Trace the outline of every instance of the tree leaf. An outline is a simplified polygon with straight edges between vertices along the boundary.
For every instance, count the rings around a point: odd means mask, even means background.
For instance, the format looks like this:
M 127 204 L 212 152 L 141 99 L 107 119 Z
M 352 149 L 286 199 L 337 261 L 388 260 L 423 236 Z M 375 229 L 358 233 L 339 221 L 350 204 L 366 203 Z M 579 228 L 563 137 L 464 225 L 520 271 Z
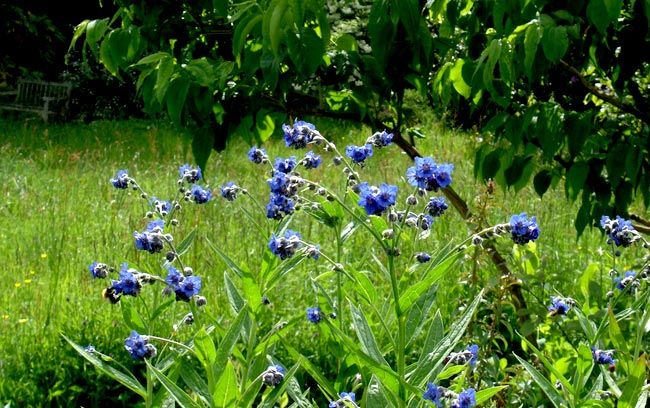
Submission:
M 544 53 L 549 60 L 554 63 L 558 63 L 568 50 L 569 42 L 566 27 L 560 26 L 554 26 L 556 27 L 545 28 L 543 32 L 542 42 L 542 46 Z

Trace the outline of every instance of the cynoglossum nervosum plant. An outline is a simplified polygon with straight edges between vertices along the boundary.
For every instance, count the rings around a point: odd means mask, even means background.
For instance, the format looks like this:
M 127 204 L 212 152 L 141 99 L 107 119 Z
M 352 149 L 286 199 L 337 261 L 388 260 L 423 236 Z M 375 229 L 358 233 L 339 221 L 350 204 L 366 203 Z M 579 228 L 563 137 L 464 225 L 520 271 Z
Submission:
M 215 192 L 196 183 L 202 180 L 201 170 L 181 165 L 176 200 L 151 199 L 125 170 L 109 181 L 118 190 L 136 189 L 151 208 L 146 226 L 134 232 L 132 239 L 137 252 L 157 260 L 163 273 L 123 265 L 118 277 L 105 286 L 108 298 L 121 307 L 130 330 L 125 335 L 125 349 L 131 357 L 144 360 L 146 384 L 142 386 L 137 377 L 113 366 L 114 360 L 97 350 L 72 344 L 87 360 L 143 397 L 150 406 L 163 399 L 173 399 L 182 406 L 271 406 L 282 397 L 300 404 L 312 404 L 306 396 L 306 376 L 323 392 L 309 391 L 313 398 L 331 403 L 402 407 L 425 404 L 431 383 L 444 394 L 441 400 L 451 406 L 471 406 L 484 403 L 506 386 L 485 381 L 472 373 L 481 362 L 481 347 L 463 337 L 484 295 L 481 290 L 451 316 L 443 316 L 434 299 L 442 281 L 451 274 L 468 246 L 479 245 L 485 239 L 508 235 L 516 245 L 526 245 L 540 236 L 536 219 L 523 213 L 512 217 L 511 221 L 481 230 L 457 244 L 448 243 L 439 247 L 429 238 L 448 206 L 439 193 L 452 183 L 453 165 L 421 157 L 401 175 L 382 180 L 373 171 L 373 159 L 391 145 L 391 134 L 384 131 L 373 134 L 362 143 L 340 150 L 311 124 L 301 121 L 282 127 L 289 154 L 271 158 L 263 148 L 254 146 L 249 150 L 247 160 L 263 169 L 259 186 L 242 186 L 236 181 L 226 181 Z M 198 294 L 205 284 L 183 260 L 200 226 L 176 246 L 172 232 L 178 211 L 192 205 L 236 205 L 255 227 L 247 240 L 264 248 L 254 259 L 232 259 L 216 242 L 207 242 L 228 268 L 224 275 L 224 287 L 235 317 L 228 325 L 212 316 L 210 303 Z M 278 322 L 267 314 L 274 305 L 289 304 L 286 293 L 301 279 L 310 293 L 298 299 L 312 299 L 295 310 L 284 310 Z M 308 216 L 324 225 L 332 237 L 315 242 L 301 227 Z M 296 340 L 305 326 L 318 334 L 325 349 L 313 350 Z M 109 277 L 119 269 L 102 259 L 87 267 L 94 278 Z M 323 370 L 310 356 L 332 353 L 336 370 Z M 346 184 L 332 187 L 325 171 L 343 171 Z M 345 247 L 353 240 L 364 240 L 363 251 L 350 252 Z M 145 284 L 163 285 L 166 298 Z M 181 323 L 194 323 L 194 331 L 182 333 Z M 259 200 L 251 190 L 260 186 L 264 200 Z M 163 320 L 174 315 L 176 326 Z M 170 337 L 163 327 L 173 328 Z M 253 209 L 243 204 L 249 198 Z
M 636 243 L 648 249 L 648 242 L 637 232 L 629 221 L 619 216 L 612 218 L 603 215 L 601 223 L 610 251 L 603 251 L 605 261 L 610 260 L 612 264 L 602 265 L 600 269 L 609 267 L 608 276 L 597 278 L 596 273 L 599 268 L 586 268 L 580 281 L 581 301 L 559 295 L 551 295 L 548 310 L 549 329 L 545 330 L 550 338 L 556 329 L 564 343 L 549 339 L 547 351 L 540 350 L 522 338 L 524 342 L 540 359 L 543 369 L 516 355 L 520 363 L 555 407 L 575 407 L 590 404 L 597 406 L 645 406 L 649 395 L 646 383 L 647 371 L 647 347 L 642 340 L 646 333 L 650 319 L 646 306 L 650 298 L 648 283 L 650 264 L 647 258 L 634 262 L 639 271 L 623 270 L 618 266 L 624 253 L 618 247 L 626 249 Z M 607 290 L 592 293 L 591 288 L 602 283 Z M 597 299 L 599 293 L 604 299 Z

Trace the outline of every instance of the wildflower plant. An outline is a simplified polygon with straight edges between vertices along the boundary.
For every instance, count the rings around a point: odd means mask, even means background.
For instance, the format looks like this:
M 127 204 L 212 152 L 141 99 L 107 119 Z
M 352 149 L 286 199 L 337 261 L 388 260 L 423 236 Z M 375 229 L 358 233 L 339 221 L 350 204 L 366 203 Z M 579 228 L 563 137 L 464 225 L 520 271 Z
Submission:
M 441 217 L 445 217 L 449 207 L 442 194 L 451 185 L 454 166 L 428 157 L 416 157 L 413 166 L 392 180 L 378 180 L 372 166 L 381 149 L 391 149 L 392 133 L 376 132 L 359 145 L 349 145 L 342 151 L 310 123 L 298 121 L 282 127 L 289 155 L 270 157 L 265 149 L 254 146 L 243 159 L 259 169 L 259 186 L 243 185 L 241 180 L 223 180 L 217 194 L 197 183 L 205 183 L 203 171 L 185 164 L 180 167 L 175 200 L 152 199 L 124 169 L 109 181 L 118 190 L 134 189 L 151 208 L 144 216 L 152 218 L 130 238 L 139 252 L 156 260 L 152 271 L 128 261 L 119 268 L 109 260 L 93 260 L 87 268 L 93 279 L 111 282 L 103 285 L 107 298 L 123 311 L 128 328 L 123 345 L 128 355 L 147 369 L 143 379 L 123 369 L 116 356 L 103 355 L 99 349 L 87 349 L 66 338 L 93 365 L 144 398 L 146 407 L 173 400 L 180 406 L 272 406 L 279 401 L 293 401 L 297 406 L 363 407 L 472 407 L 484 404 L 509 385 L 485 380 L 479 373 L 487 363 L 483 344 L 468 332 L 486 292 L 464 300 L 454 316 L 443 315 L 435 300 L 440 284 L 453 279 L 469 249 L 481 250 L 485 241 L 501 239 L 516 248 L 530 248 L 541 235 L 536 217 L 521 213 L 504 222 L 471 233 L 462 242 L 435 243 L 430 237 Z M 563 390 L 553 386 L 547 376 L 522 356 L 514 356 L 555 406 L 577 406 L 593 398 L 597 391 L 615 383 L 635 390 L 630 398 L 638 398 L 640 362 L 627 363 L 626 355 L 640 358 L 640 342 L 623 354 L 618 322 L 639 311 L 639 303 L 615 312 L 614 303 L 607 308 L 607 318 L 597 326 L 584 311 L 591 306 L 553 293 L 545 315 L 555 325 L 575 318 L 586 333 L 583 341 L 573 345 L 578 361 L 574 377 L 561 372 L 523 335 L 520 342 L 534 353 Z M 226 266 L 222 279 L 214 277 L 214 271 L 194 271 L 184 257 L 200 230 L 199 224 L 180 242 L 175 233 L 179 215 L 197 205 L 229 206 L 242 212 L 242 219 L 254 224 L 248 242 L 259 244 L 263 252 L 254 259 L 233 259 L 217 241 L 206 240 L 211 252 Z M 309 303 L 288 312 L 292 317 L 271 323 L 266 316 L 269 309 L 283 302 L 276 287 L 289 284 L 292 275 L 306 282 L 303 288 L 283 288 L 286 297 L 304 289 Z M 612 280 L 616 301 L 633 298 L 647 301 L 639 273 Z M 233 317 L 226 321 L 215 316 L 227 313 L 201 294 L 207 285 L 206 274 L 211 274 L 210 283 L 223 285 Z M 630 380 L 617 379 L 607 368 L 593 382 L 591 371 L 608 362 L 632 376 Z M 322 349 L 311 350 L 295 340 L 298 333 L 313 330 Z M 333 373 L 312 360 L 314 354 L 328 355 L 337 370 Z M 345 176 L 345 185 L 330 185 L 324 171 L 341 171 Z M 316 243 L 305 224 L 309 218 L 324 226 Z M 364 242 L 364 253 L 349 253 L 345 245 L 356 238 Z M 171 335 L 163 331 L 165 318 L 175 319 Z M 630 240 L 630 227 L 616 236 L 620 240 Z M 319 387 L 307 387 L 304 378 L 311 378 Z M 641 321 L 646 328 L 650 315 L 644 312 Z M 624 398 L 621 389 L 612 391 L 619 398 Z M 618 226 L 608 224 L 610 235 Z

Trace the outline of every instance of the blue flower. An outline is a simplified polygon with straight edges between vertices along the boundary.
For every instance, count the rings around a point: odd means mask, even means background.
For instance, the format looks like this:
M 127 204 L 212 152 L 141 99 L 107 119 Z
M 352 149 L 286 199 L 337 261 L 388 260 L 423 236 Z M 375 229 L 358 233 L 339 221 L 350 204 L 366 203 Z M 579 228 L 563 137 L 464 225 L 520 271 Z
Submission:
M 339 395 L 339 399 L 335 401 L 330 401 L 327 408 L 340 408 L 357 407 L 356 403 L 356 396 L 354 392 L 341 392 Z
M 437 191 L 441 188 L 447 187 L 452 182 L 451 173 L 453 170 L 453 165 L 449 164 L 436 164 L 432 157 L 415 157 L 415 166 L 408 169 L 406 173 L 409 184 L 428 191 Z
M 265 372 L 261 375 L 263 383 L 268 386 L 275 386 L 279 385 L 282 381 L 284 377 L 285 373 L 285 369 L 278 365 L 270 365 Z
M 289 179 L 286 174 L 278 171 L 274 171 L 272 177 L 266 180 L 270 188 L 272 193 L 279 194 L 284 194 L 287 190 L 287 186 L 289 182 Z
M 475 344 L 468 346 L 466 350 L 459 352 L 453 352 L 444 360 L 445 364 L 449 363 L 453 363 L 463 365 L 469 362 L 470 365 L 474 365 L 478 358 L 478 353 L 479 347 Z
M 430 216 L 434 217 L 438 217 L 442 215 L 448 208 L 448 206 L 444 197 L 431 197 L 429 201 L 425 207 L 425 212 L 427 212 Z
M 125 339 L 125 348 L 130 354 L 133 359 L 141 360 L 155 356 L 157 352 L 155 347 L 147 341 L 150 339 L 146 336 L 139 335 L 134 329 L 131 333 L 131 336 Z
M 320 135 L 313 124 L 304 121 L 298 120 L 291 126 L 285 124 L 281 125 L 284 133 L 284 139 L 287 147 L 303 148 L 314 141 L 314 136 Z
M 322 162 L 321 156 L 320 155 L 316 155 L 313 151 L 308 151 L 305 156 L 301 161 L 302 165 L 307 169 L 314 169 L 319 167 L 319 166 Z
M 197 276 L 187 276 L 180 280 L 178 284 L 174 289 L 176 297 L 176 301 L 183 301 L 188 302 L 193 296 L 198 294 L 201 288 L 201 278 Z
M 296 158 L 294 155 L 286 159 L 282 158 L 277 158 L 275 161 L 274 168 L 279 172 L 287 174 L 294 170 L 297 165 Z
M 372 144 L 367 144 L 363 146 L 357 146 L 351 145 L 346 147 L 346 155 L 352 159 L 356 163 L 363 163 L 369 156 L 370 158 L 373 154 Z
M 384 212 L 387 208 L 395 203 L 396 195 L 398 190 L 396 186 L 391 186 L 384 183 L 378 188 L 374 186 L 370 186 L 365 182 L 358 185 L 360 198 L 357 204 L 363 207 L 368 215 L 378 215 Z
M 256 164 L 264 163 L 268 162 L 268 158 L 266 150 L 262 148 L 258 148 L 257 146 L 253 146 L 248 152 L 248 156 L 249 160 Z
M 110 180 L 114 187 L 120 189 L 124 189 L 128 188 L 129 183 L 131 179 L 130 178 L 126 170 L 119 170 L 117 173 L 117 177 Z
M 424 252 L 420 252 L 416 253 L 416 260 L 420 263 L 425 263 L 430 261 L 431 260 L 431 256 L 428 254 Z
M 193 185 L 190 194 L 194 202 L 198 204 L 202 204 L 208 202 L 212 197 L 211 191 L 202 187 L 198 185 Z
M 109 268 L 107 264 L 97 262 L 93 262 L 88 268 L 93 278 L 106 278 L 111 268 Z
M 458 399 L 459 408 L 469 408 L 475 406 L 476 404 L 475 390 L 472 388 L 463 391 L 459 394 Z
M 375 133 L 367 139 L 366 143 L 374 146 L 379 148 L 386 147 L 390 145 L 394 136 L 393 133 L 386 133 L 386 130 L 381 132 L 377 132 Z
M 317 323 L 321 322 L 322 318 L 322 316 L 321 311 L 319 307 L 316 307 L 312 308 L 307 308 L 307 319 L 312 323 Z
M 171 203 L 169 201 L 161 200 L 157 199 L 155 196 L 151 196 L 150 201 L 149 199 L 150 204 L 154 207 L 157 212 L 163 216 L 165 216 L 171 211 L 172 207 Z
M 616 277 L 613 281 L 616 285 L 617 289 L 621 291 L 625 291 L 629 294 L 633 293 L 637 290 L 640 285 L 639 280 L 635 279 L 637 274 L 633 271 L 627 270 L 623 277 Z
M 271 219 L 282 219 L 286 215 L 293 214 L 295 207 L 294 201 L 282 194 L 271 193 L 269 202 L 266 207 L 267 213 L 267 217 Z
M 165 282 L 170 286 L 175 288 L 184 277 L 176 268 L 172 266 L 167 266 L 168 274 L 166 278 L 165 277 Z
M 427 385 L 427 390 L 423 395 L 423 399 L 431 401 L 431 402 L 439 407 L 442 407 L 442 403 L 440 400 L 440 396 L 441 398 L 442 394 L 439 389 L 436 385 L 430 382 Z
M 133 296 L 137 296 L 140 292 L 142 287 L 142 283 L 138 280 L 136 276 L 132 271 L 127 268 L 127 263 L 123 263 L 122 268 L 119 275 L 119 280 L 112 280 L 112 289 L 115 295 L 119 295 L 121 294 Z
M 419 227 L 423 230 L 428 230 L 431 226 L 433 222 L 433 218 L 430 215 L 426 214 L 425 215 L 420 217 L 419 220 Z
M 629 220 L 626 220 L 617 215 L 615 219 L 611 219 L 607 216 L 602 216 L 601 219 L 600 224 L 611 241 L 617 246 L 627 247 L 641 238 L 638 232 L 634 228 Z
M 479 349 L 478 345 L 474 344 L 473 344 L 469 346 L 468 345 L 467 351 L 472 354 L 471 355 L 470 362 L 469 360 L 470 365 L 475 365 L 477 361 L 478 357 L 478 353 Z
M 614 350 L 601 350 L 594 348 L 596 347 L 591 347 L 592 355 L 593 359 L 596 364 L 607 364 L 611 366 L 615 364 L 615 359 L 614 361 L 613 356 Z
M 234 182 L 227 182 L 225 185 L 220 187 L 221 192 L 221 196 L 227 200 L 228 201 L 233 201 L 235 200 L 240 189 Z
M 164 242 L 162 233 L 164 226 L 164 220 L 156 220 L 148 223 L 147 230 L 142 233 L 135 231 L 134 236 L 136 247 L 140 250 L 145 250 L 151 253 L 158 253 L 162 251 L 164 247 Z
M 300 234 L 292 230 L 288 229 L 285 232 L 284 236 L 278 236 L 273 233 L 268 245 L 269 249 L 282 260 L 292 257 L 297 249 L 302 246 Z
M 550 316 L 561 315 L 565 315 L 571 309 L 570 305 L 564 298 L 560 297 L 550 296 L 551 304 L 548 308 Z
M 534 216 L 528 219 L 526 213 L 522 213 L 518 215 L 514 215 L 510 218 L 511 236 L 512 240 L 517 244 L 524 245 L 530 241 L 534 241 L 538 238 L 540 231 Z
M 180 178 L 185 181 L 189 183 L 195 183 L 199 181 L 202 177 L 202 175 L 200 167 L 192 168 L 187 164 L 185 164 L 179 167 Z

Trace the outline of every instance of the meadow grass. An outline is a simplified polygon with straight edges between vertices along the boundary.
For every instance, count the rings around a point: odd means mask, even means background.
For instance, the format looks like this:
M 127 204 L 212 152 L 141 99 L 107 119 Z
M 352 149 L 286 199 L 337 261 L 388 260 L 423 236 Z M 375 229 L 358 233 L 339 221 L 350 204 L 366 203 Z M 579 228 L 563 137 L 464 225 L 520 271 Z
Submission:
M 192 162 L 189 136 L 161 122 L 132 120 L 121 122 L 95 122 L 88 125 L 66 124 L 44 125 L 35 121 L 0 121 L 1 220 L 0 237 L 0 289 L 3 294 L 0 306 L 0 403 L 14 406 L 93 405 L 108 397 L 127 406 L 134 402 L 129 392 L 96 373 L 59 337 L 62 332 L 81 344 L 91 344 L 124 361 L 122 343 L 127 334 L 119 308 L 101 299 L 101 287 L 91 280 L 87 267 L 92 261 L 105 259 L 146 262 L 133 246 L 132 233 L 146 227 L 145 205 L 135 192 L 119 194 L 108 181 L 120 169 L 128 169 L 148 193 L 167 200 L 174 195 L 179 165 Z M 540 199 L 529 187 L 517 193 L 497 189 L 484 212 L 490 224 L 507 222 L 510 215 L 522 212 L 537 216 L 542 233 L 536 247 L 540 262 L 532 281 L 543 286 L 524 288 L 536 310 L 545 310 L 547 298 L 539 299 L 535 294 L 551 287 L 567 293 L 589 263 L 600 258 L 597 249 L 604 244 L 600 231 L 588 229 L 579 240 L 572 225 L 577 206 L 565 201 L 561 185 Z M 266 250 L 266 242 L 256 235 L 251 224 L 243 221 L 239 209 L 216 196 L 213 203 L 182 213 L 179 236 L 198 226 L 199 236 L 186 259 L 204 278 L 203 290 L 213 314 L 228 319 L 230 312 L 223 286 L 224 263 L 209 248 L 207 238 L 235 260 L 253 260 Z M 429 118 L 421 128 L 428 138 L 417 140 L 417 148 L 425 155 L 432 155 L 437 161 L 455 164 L 453 187 L 474 209 L 485 182 L 473 178 L 473 158 L 478 142 L 474 135 L 446 129 Z M 269 192 L 262 173 L 246 159 L 249 144 L 233 139 L 225 152 L 213 153 L 203 174 L 212 189 L 233 180 L 264 203 Z M 372 184 L 403 178 L 412 161 L 395 146 L 378 152 L 360 177 Z M 311 304 L 307 279 L 295 276 L 280 284 L 274 301 L 278 318 L 294 315 Z M 314 122 L 322 134 L 342 148 L 347 144 L 361 144 L 374 130 L 316 118 Z M 434 248 L 467 237 L 467 230 L 459 215 L 451 211 L 435 223 L 428 245 Z M 332 241 L 326 227 L 307 220 L 301 227 L 313 242 L 321 242 L 326 250 Z M 292 155 L 281 140 L 281 129 L 276 129 L 275 139 L 265 144 L 271 158 Z M 357 257 L 364 251 L 364 239 L 358 239 L 346 247 L 346 257 Z M 446 283 L 453 286 L 472 284 L 461 274 Z M 495 272 L 484 258 L 479 265 L 489 273 Z M 313 336 L 308 329 L 298 335 L 312 342 Z M 339 180 L 328 180 L 330 184 L 345 185 L 342 173 Z M 258 222 L 267 222 L 260 211 Z

